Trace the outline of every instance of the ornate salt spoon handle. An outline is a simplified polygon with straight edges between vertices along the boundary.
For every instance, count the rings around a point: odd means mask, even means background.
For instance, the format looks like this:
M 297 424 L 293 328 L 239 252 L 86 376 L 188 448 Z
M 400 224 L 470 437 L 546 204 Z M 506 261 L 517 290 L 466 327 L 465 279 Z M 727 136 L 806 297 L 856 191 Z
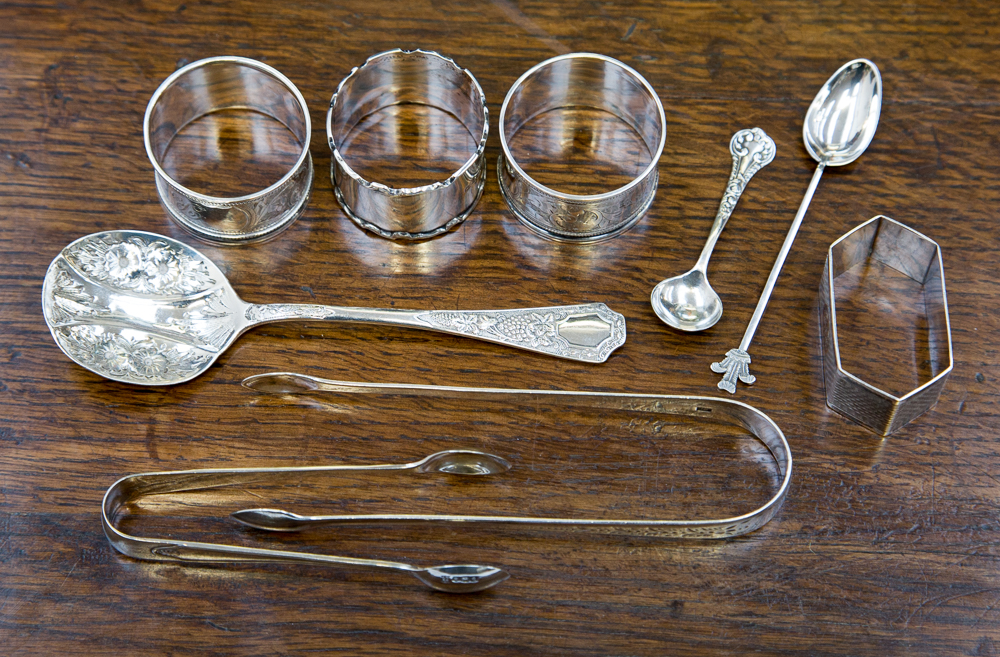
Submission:
M 244 331 L 264 323 L 297 320 L 359 322 L 408 327 L 460 335 L 568 359 L 596 363 L 602 362 L 626 340 L 624 317 L 601 303 L 521 309 L 451 311 L 356 308 L 300 304 L 257 305 L 240 300 L 221 270 L 205 256 L 185 244 L 161 235 L 136 231 L 111 231 L 89 235 L 70 244 L 52 261 L 43 283 L 42 305 L 45 319 L 58 346 L 74 361 L 97 374 L 116 381 L 145 385 L 170 385 L 190 380 L 206 370 Z

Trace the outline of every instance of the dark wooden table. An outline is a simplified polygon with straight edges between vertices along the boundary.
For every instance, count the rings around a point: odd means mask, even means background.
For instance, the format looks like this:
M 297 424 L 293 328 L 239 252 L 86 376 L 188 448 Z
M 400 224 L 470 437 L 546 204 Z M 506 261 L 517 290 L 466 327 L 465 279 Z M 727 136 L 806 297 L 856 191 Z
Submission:
M 997 654 L 1000 650 L 1000 462 L 998 458 L 998 156 L 1000 152 L 1000 6 L 993 2 L 526 2 L 208 3 L 27 2 L 0 4 L 0 404 L 0 654 L 34 654 L 672 654 Z M 142 389 L 103 380 L 71 362 L 54 344 L 41 315 L 40 291 L 47 264 L 71 240 L 102 229 L 145 229 L 190 241 L 161 210 L 142 143 L 142 116 L 151 93 L 178 65 L 221 53 L 265 60 L 297 83 L 311 108 L 316 179 L 307 213 L 276 241 L 231 249 L 201 245 L 246 299 L 386 307 L 487 308 L 604 301 L 628 318 L 628 343 L 601 366 L 588 366 L 443 335 L 354 325 L 286 324 L 252 330 L 201 378 L 174 388 Z M 743 512 L 769 497 L 778 478 L 756 442 L 724 431 L 638 415 L 590 414 L 548 407 L 496 408 L 408 398 L 267 397 L 238 386 L 247 374 L 284 369 L 344 380 L 720 395 L 708 366 L 737 344 L 815 165 L 801 145 L 802 118 L 814 94 L 837 66 L 859 56 L 880 66 L 886 89 L 879 132 L 861 160 L 824 176 L 751 350 L 758 382 L 734 396 L 768 413 L 790 438 L 796 464 L 793 484 L 779 516 L 757 533 L 720 543 L 476 530 L 355 529 L 273 538 L 235 527 L 225 516 L 240 504 L 269 505 L 273 494 L 296 509 L 449 511 L 666 517 Z M 664 101 L 668 130 L 656 199 L 642 223 L 620 238 L 590 247 L 549 244 L 528 233 L 505 208 L 492 168 L 499 151 L 496 121 L 505 92 L 524 70 L 548 57 L 577 50 L 620 58 L 645 76 Z M 399 245 L 368 236 L 348 221 L 333 198 L 323 118 L 336 83 L 369 55 L 397 47 L 419 47 L 447 53 L 476 75 L 490 103 L 489 179 L 479 207 L 459 230 L 422 245 Z M 829 243 L 877 213 L 889 215 L 936 239 L 943 249 L 955 352 L 955 368 L 936 408 L 885 441 L 825 407 L 816 291 Z M 150 470 L 406 460 L 457 445 L 488 448 L 515 461 L 509 479 L 468 483 L 432 477 L 352 477 L 308 489 L 252 490 L 161 500 L 128 516 L 133 531 L 422 563 L 492 563 L 509 569 L 513 578 L 491 591 L 469 597 L 432 593 L 406 575 L 302 566 L 187 567 L 134 561 L 113 551 L 100 529 L 99 503 L 106 487 L 123 474 Z M 694 264 L 731 168 L 726 146 L 734 130 L 763 127 L 778 143 L 778 158 L 753 180 L 717 248 L 710 272 L 727 312 L 713 330 L 688 336 L 663 327 L 648 306 L 654 283 Z M 853 335 L 856 363 L 867 353 L 904 372 L 927 367 L 907 334 L 883 333 L 876 323 Z M 413 173 L 406 158 L 382 163 L 397 174 Z M 575 180 L 594 183 L 581 166 Z

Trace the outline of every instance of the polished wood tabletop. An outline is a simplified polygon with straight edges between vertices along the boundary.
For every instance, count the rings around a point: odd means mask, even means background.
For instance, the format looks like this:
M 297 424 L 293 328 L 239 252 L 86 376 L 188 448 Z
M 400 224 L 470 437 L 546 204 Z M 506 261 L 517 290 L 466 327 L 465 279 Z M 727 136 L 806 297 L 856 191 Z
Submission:
M 25 2 L 0 4 L 0 653 L 5 655 L 554 654 L 610 655 L 770 654 L 993 655 L 1000 653 L 1000 440 L 998 436 L 1000 208 L 1000 5 L 990 0 L 959 2 L 846 1 L 434 2 Z M 42 281 L 49 263 L 71 240 L 112 228 L 145 230 L 181 239 L 214 260 L 246 300 L 413 309 L 513 308 L 602 301 L 627 318 L 627 342 L 600 365 L 578 363 L 464 338 L 409 329 L 314 321 L 270 325 L 249 331 L 202 376 L 174 387 L 140 387 L 108 381 L 75 364 L 56 346 L 41 314 Z M 667 130 L 655 200 L 639 224 L 619 237 L 594 245 L 553 243 L 527 230 L 506 207 L 495 176 L 501 103 L 514 81 L 531 66 L 556 55 L 583 51 L 616 57 L 647 79 L 663 101 Z M 297 85 L 310 108 L 315 179 L 306 212 L 287 230 L 266 243 L 225 247 L 195 241 L 161 208 L 141 132 L 144 110 L 156 87 L 179 66 L 215 55 L 240 55 L 272 65 Z M 363 232 L 347 218 L 334 197 L 324 117 L 337 83 L 369 56 L 395 48 L 437 50 L 473 73 L 484 90 L 490 115 L 485 193 L 465 223 L 445 236 L 417 244 L 394 243 Z M 943 252 L 955 365 L 936 407 L 886 439 L 826 407 L 818 291 L 828 246 L 851 228 L 881 213 L 936 240 Z M 365 526 L 276 535 L 238 526 L 227 517 L 240 507 L 280 506 L 305 513 L 464 513 L 561 517 L 692 519 L 744 514 L 774 495 L 781 478 L 766 448 L 743 431 L 717 423 L 638 412 L 597 411 L 535 401 L 503 404 L 392 395 L 266 395 L 240 387 L 244 376 L 285 370 L 338 380 L 728 397 L 756 407 L 780 425 L 792 448 L 794 473 L 785 503 L 771 523 L 748 535 L 713 541 L 472 527 Z M 165 495 L 134 505 L 118 522 L 135 534 L 436 565 L 470 563 L 502 566 L 512 577 L 491 590 L 466 596 L 433 592 L 405 573 L 283 564 L 188 565 L 135 560 L 115 552 L 102 532 L 100 506 L 105 489 L 127 473 L 198 468 L 401 463 L 457 447 L 490 451 L 512 461 L 510 474 L 470 479 L 429 474 L 383 473 Z M 723 393 L 710 366 L 738 344 L 816 165 L 802 144 L 802 122 L 813 96 L 840 65 L 861 56 L 878 64 L 885 85 L 875 140 L 855 164 L 826 170 L 750 349 L 756 383 Z M 838 281 L 845 320 L 840 332 L 845 366 L 901 395 L 940 369 L 942 344 L 927 322 L 922 293 L 874 265 Z M 609 115 L 572 107 L 528 127 L 517 143 L 537 178 L 571 193 L 607 192 L 645 165 L 634 134 Z M 298 147 L 265 117 L 237 112 L 196 122 L 178 136 L 169 164 L 193 189 L 233 196 L 275 182 Z M 777 157 L 751 181 L 716 248 L 708 274 L 726 309 L 716 327 L 684 334 L 660 323 L 648 304 L 653 285 L 694 266 L 726 186 L 733 132 L 759 126 L 777 142 Z M 366 118 L 350 147 L 360 170 L 392 185 L 447 176 L 470 139 L 445 111 L 410 105 Z

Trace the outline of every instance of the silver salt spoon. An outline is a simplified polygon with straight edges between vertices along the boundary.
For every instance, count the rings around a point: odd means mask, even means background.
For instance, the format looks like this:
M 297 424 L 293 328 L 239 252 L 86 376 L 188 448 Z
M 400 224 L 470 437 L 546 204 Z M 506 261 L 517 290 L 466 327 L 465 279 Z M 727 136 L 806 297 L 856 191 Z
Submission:
M 776 149 L 773 140 L 759 128 L 741 130 L 733 135 L 729 146 L 733 157 L 733 166 L 727 187 L 708 238 L 695 267 L 686 273 L 660 282 L 651 292 L 651 304 L 654 311 L 661 320 L 673 328 L 691 332 L 704 330 L 716 324 L 723 314 L 722 301 L 708 282 L 707 267 L 715 245 L 747 184 L 756 173 L 774 159 Z

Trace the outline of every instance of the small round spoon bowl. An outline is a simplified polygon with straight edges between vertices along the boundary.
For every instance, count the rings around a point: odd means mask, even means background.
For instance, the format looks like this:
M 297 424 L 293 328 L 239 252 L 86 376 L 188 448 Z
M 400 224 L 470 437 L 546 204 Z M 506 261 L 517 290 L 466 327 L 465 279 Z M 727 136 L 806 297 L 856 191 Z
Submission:
M 450 593 L 471 593 L 486 590 L 508 579 L 510 575 L 505 571 L 496 567 L 476 565 L 446 565 L 410 571 L 414 576 L 429 587 L 435 590 Z
M 255 391 L 268 394 L 300 394 L 320 390 L 319 384 L 311 378 L 293 373 L 282 373 L 271 373 L 246 377 L 242 382 L 243 386 Z
M 440 473 L 465 476 L 480 476 L 505 473 L 513 467 L 509 461 L 493 454 L 472 450 L 447 450 L 430 455 L 416 466 L 416 471 L 420 473 Z
M 656 315 L 665 323 L 675 329 L 692 332 L 704 330 L 716 324 L 722 316 L 723 310 L 721 299 L 711 286 L 705 274 L 697 269 L 692 269 L 684 274 L 664 280 L 654 287 L 651 296 L 651 305 Z

